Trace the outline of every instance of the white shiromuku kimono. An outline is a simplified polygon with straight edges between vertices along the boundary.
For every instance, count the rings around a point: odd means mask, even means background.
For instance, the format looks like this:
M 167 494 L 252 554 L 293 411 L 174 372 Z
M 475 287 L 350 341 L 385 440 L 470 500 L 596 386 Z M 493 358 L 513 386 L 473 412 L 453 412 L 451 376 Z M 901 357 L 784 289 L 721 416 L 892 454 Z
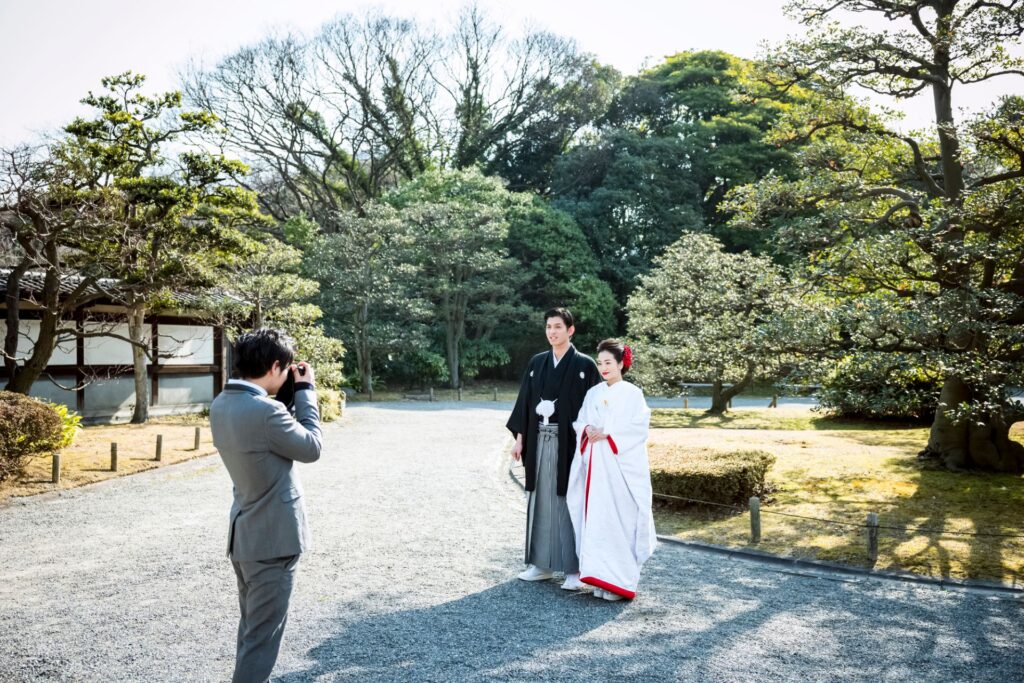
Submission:
M 589 390 L 574 425 L 577 436 L 577 457 L 573 458 L 566 499 L 573 524 L 582 581 L 626 598 L 635 598 L 641 567 L 653 552 L 657 542 L 652 509 L 652 491 L 646 442 L 648 434 L 650 415 L 642 390 L 623 379 L 611 386 L 601 382 Z M 586 437 L 586 426 L 599 428 L 608 435 L 607 439 L 591 442 Z

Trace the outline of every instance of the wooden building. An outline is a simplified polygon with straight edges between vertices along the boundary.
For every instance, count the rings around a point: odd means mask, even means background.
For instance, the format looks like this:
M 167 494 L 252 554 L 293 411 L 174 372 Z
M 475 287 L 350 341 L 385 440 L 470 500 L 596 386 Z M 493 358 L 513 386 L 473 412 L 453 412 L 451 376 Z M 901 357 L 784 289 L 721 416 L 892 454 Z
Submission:
M 150 414 L 154 416 L 203 411 L 219 392 L 227 376 L 223 329 L 193 312 L 200 303 L 195 296 L 176 296 L 176 310 L 161 311 L 146 319 L 152 359 L 148 367 Z M 45 372 L 31 387 L 31 395 L 66 405 L 80 414 L 87 423 L 130 421 L 135 402 L 131 344 L 113 336 L 84 337 L 65 335 L 54 351 Z M 125 308 L 107 299 L 98 298 L 75 311 L 67 325 L 86 332 L 100 332 L 128 337 Z M 28 357 L 39 332 L 41 315 L 31 296 L 42 289 L 42 273 L 27 273 L 21 281 L 18 358 Z M 0 340 L 6 333 L 6 286 L 9 269 L 0 269 Z M 71 291 L 81 280 L 70 276 L 62 285 L 62 291 Z M 0 363 L 0 389 L 6 382 L 7 372 Z

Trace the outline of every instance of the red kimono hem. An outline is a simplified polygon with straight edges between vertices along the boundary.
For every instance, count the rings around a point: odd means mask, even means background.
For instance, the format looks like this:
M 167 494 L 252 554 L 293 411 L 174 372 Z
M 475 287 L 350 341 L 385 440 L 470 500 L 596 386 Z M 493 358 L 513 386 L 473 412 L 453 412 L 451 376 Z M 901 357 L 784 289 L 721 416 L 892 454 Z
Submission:
M 588 576 L 579 578 L 581 582 L 603 589 L 620 596 L 629 599 L 635 598 L 636 592 L 622 588 L 598 578 Z

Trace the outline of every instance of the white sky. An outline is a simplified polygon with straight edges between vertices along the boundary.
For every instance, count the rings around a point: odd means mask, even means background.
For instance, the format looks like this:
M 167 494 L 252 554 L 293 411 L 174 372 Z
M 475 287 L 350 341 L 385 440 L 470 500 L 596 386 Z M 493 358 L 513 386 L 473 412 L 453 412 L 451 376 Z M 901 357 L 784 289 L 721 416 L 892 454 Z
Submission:
M 29 142 L 60 127 L 85 109 L 77 101 L 91 89 L 98 90 L 101 77 L 129 70 L 147 74 L 150 91 L 176 89 L 178 70 L 192 57 L 210 63 L 244 44 L 255 42 L 270 31 L 295 30 L 308 33 L 336 14 L 376 7 L 388 13 L 443 22 L 457 12 L 465 0 L 388 0 L 372 3 L 343 0 L 178 0 L 167 2 L 113 0 L 0 0 L 0 146 Z M 743 57 L 756 57 L 763 42 L 779 42 L 789 34 L 798 34 L 801 27 L 782 16 L 783 0 L 589 0 L 480 0 L 478 4 L 513 31 L 526 23 L 576 39 L 582 48 L 627 74 L 672 53 L 692 49 L 721 49 Z M 1001 94 L 1024 91 L 1024 79 L 1009 77 L 958 91 L 957 103 L 971 111 L 985 106 Z M 932 102 L 927 94 L 901 106 L 907 113 L 906 128 L 928 125 Z

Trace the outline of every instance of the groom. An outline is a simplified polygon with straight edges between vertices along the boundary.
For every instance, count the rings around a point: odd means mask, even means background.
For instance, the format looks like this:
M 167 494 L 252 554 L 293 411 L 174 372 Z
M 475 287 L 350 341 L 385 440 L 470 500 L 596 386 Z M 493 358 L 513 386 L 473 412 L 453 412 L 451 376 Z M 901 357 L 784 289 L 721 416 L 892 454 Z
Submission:
M 528 502 L 525 562 L 530 566 L 517 577 L 528 582 L 550 579 L 558 572 L 565 574 L 564 590 L 578 590 L 584 586 L 580 581 L 573 529 L 565 499 L 570 468 L 575 452 L 576 436 L 572 426 L 588 390 L 602 380 L 594 360 L 576 351 L 570 340 L 575 332 L 573 316 L 567 308 L 553 308 L 545 313 L 545 330 L 551 350 L 540 353 L 532 358 L 525 373 L 512 414 L 506 425 L 516 438 L 512 451 L 513 459 L 524 461 Z
M 236 574 L 240 609 L 233 683 L 254 683 L 268 681 L 279 651 L 299 557 L 310 545 L 302 488 L 293 462 L 314 462 L 320 457 L 322 441 L 312 367 L 305 363 L 293 364 L 295 352 L 291 339 L 277 330 L 261 329 L 240 336 L 234 345 L 236 379 L 231 380 L 210 406 L 210 423 L 213 439 L 234 485 L 227 550 Z M 295 418 L 284 404 L 268 396 L 278 394 L 290 374 L 294 380 Z

